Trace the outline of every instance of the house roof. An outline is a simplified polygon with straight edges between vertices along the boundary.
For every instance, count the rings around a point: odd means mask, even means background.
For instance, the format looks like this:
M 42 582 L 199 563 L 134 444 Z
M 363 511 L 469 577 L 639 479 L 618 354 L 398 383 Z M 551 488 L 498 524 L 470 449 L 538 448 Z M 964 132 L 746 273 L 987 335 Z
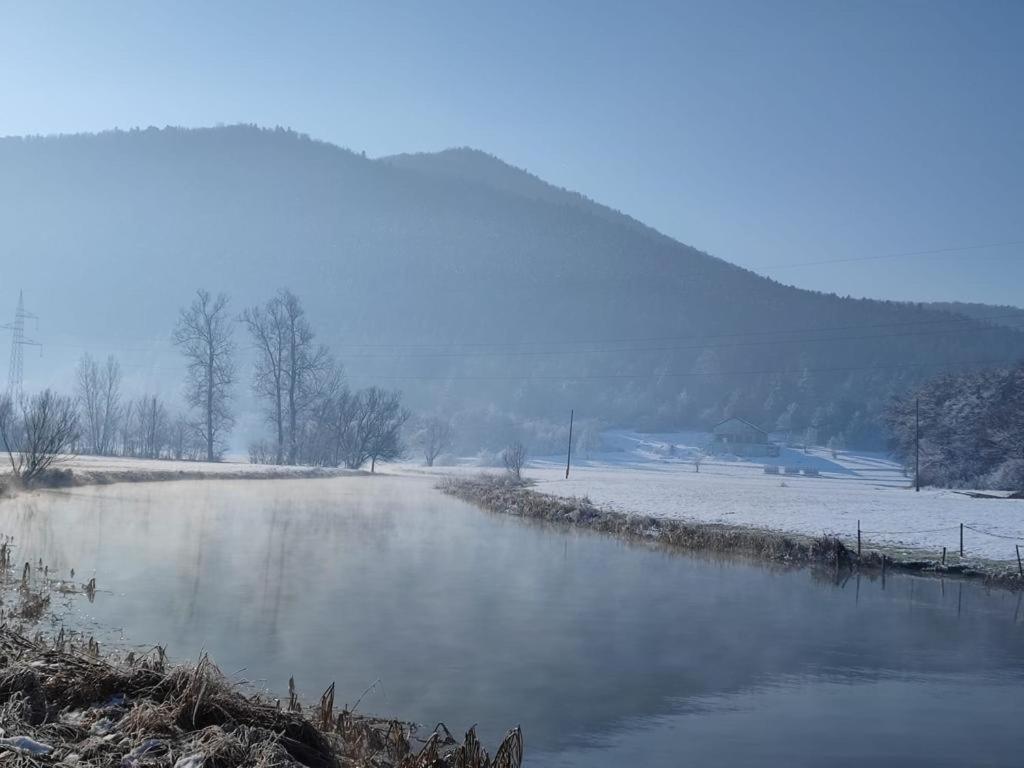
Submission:
M 767 431 L 750 422 L 738 417 L 730 417 L 720 422 L 714 426 L 713 430 L 717 430 L 721 426 L 730 422 L 737 422 L 767 436 Z

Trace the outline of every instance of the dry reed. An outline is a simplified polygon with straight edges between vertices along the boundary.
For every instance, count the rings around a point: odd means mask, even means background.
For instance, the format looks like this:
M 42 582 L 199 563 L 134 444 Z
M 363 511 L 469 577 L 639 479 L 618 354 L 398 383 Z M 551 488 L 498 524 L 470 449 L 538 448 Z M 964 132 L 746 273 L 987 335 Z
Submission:
M 31 639 L 6 627 L 0 627 L 0 717 L 6 738 L 0 739 L 0 758 L 8 766 L 68 765 L 128 768 L 232 768 L 236 766 L 277 766 L 405 768 L 520 768 L 524 746 L 519 728 L 511 730 L 491 760 L 471 728 L 462 743 L 456 743 L 442 723 L 419 745 L 409 724 L 358 715 L 346 709 L 334 714 L 334 685 L 325 691 L 316 710 L 316 723 L 303 716 L 297 695 L 290 698 L 287 710 L 258 695 L 247 695 L 229 682 L 205 654 L 195 666 L 168 666 L 161 648 L 140 657 L 130 656 L 122 660 L 101 657 L 93 640 L 83 649 L 63 633 L 55 640 Z

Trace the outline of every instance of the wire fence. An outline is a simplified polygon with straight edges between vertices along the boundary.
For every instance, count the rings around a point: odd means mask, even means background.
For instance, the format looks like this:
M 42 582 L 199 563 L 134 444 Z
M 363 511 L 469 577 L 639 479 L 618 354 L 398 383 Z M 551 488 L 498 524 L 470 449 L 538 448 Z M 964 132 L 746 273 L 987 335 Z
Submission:
M 996 539 L 1014 542 L 1012 551 L 1005 557 L 994 557 L 987 552 L 984 559 L 1000 562 L 1012 562 L 1016 561 L 1020 575 L 1024 578 L 1024 560 L 1021 553 L 1021 547 L 1024 543 L 1024 535 L 1009 535 L 988 530 L 976 524 L 961 523 L 957 525 L 925 529 L 881 530 L 871 530 L 861 528 L 859 519 L 857 525 L 857 534 L 858 554 L 860 554 L 862 535 L 883 536 L 951 532 L 959 532 L 958 546 L 951 551 L 958 553 L 961 558 L 966 557 L 969 552 L 964 532 L 967 531 Z M 943 546 L 943 562 L 945 562 L 947 547 Z
M 927 529 L 887 530 L 889 531 L 878 530 L 858 529 L 864 534 L 887 535 L 926 533 L 940 532 L 954 530 L 958 530 L 960 526 L 951 526 L 949 527 Z

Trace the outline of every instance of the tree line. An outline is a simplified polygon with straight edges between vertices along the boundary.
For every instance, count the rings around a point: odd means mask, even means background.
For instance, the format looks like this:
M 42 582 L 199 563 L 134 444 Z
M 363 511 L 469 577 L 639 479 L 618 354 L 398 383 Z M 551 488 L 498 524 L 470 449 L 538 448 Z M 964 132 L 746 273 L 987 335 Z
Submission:
M 250 383 L 270 430 L 270 438 L 250 444 L 249 457 L 252 462 L 357 468 L 399 458 L 406 452 L 401 433 L 412 415 L 402 404 L 401 393 L 374 386 L 352 391 L 344 380 L 343 367 L 323 344 L 319 344 L 298 297 L 286 289 L 232 317 L 228 296 L 199 290 L 191 303 L 181 310 L 171 337 L 187 363 L 183 397 L 189 409 L 177 412 L 157 393 L 126 398 L 120 365 L 113 355 L 101 363 L 86 353 L 77 366 L 73 398 L 48 389 L 32 397 L 0 396 L 0 438 L 15 474 L 27 482 L 46 471 L 57 456 L 70 453 L 162 459 L 220 461 L 235 423 L 234 396 L 238 378 L 236 326 L 242 324 L 256 352 Z M 451 443 L 450 424 L 429 420 L 419 433 L 428 464 Z
M 966 373 L 943 375 L 929 380 L 914 391 L 893 399 L 885 416 L 892 451 L 909 467 L 914 466 L 919 422 L 920 447 L 919 462 L 921 481 L 926 484 L 953 487 L 973 486 L 1009 490 L 1024 490 L 1024 362 L 1011 366 Z
M 401 393 L 374 387 L 352 392 L 344 381 L 343 367 L 323 344 L 319 344 L 299 298 L 284 288 L 265 302 L 245 308 L 237 318 L 231 316 L 228 296 L 199 290 L 191 304 L 181 311 L 172 338 L 187 362 L 185 398 L 193 413 L 192 426 L 193 439 L 202 445 L 207 462 L 221 459 L 235 418 L 232 402 L 237 376 L 235 333 L 236 319 L 244 326 L 256 355 L 249 385 L 261 406 L 272 437 L 250 444 L 250 461 L 276 464 L 361 467 L 368 463 L 374 471 L 377 462 L 397 459 L 404 453 L 401 431 L 411 413 L 401 405 Z

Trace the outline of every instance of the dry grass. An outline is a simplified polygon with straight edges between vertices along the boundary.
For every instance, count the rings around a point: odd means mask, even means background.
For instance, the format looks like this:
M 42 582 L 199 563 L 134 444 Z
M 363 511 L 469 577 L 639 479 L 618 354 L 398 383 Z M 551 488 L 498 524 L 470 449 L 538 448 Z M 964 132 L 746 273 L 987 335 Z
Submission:
M 96 646 L 81 647 L 62 635 L 54 642 L 29 638 L 8 628 L 0 628 L 0 717 L 6 738 L 0 740 L 0 759 L 7 765 L 20 766 L 53 764 L 129 768 L 227 768 L 235 766 L 307 766 L 314 768 L 361 766 L 384 768 L 519 768 L 522 758 L 522 738 L 518 728 L 510 732 L 491 760 L 471 729 L 459 745 L 441 723 L 425 740 L 417 740 L 408 724 L 362 716 L 347 710 L 335 714 L 333 684 L 306 718 L 295 695 L 286 708 L 257 695 L 247 695 L 230 683 L 205 655 L 195 666 L 168 666 L 161 648 L 142 657 L 117 660 L 101 657 Z
M 336 712 L 333 682 L 306 714 L 293 679 L 285 703 L 249 694 L 230 683 L 205 654 L 195 666 L 170 666 L 160 645 L 143 655 L 104 656 L 96 639 L 62 629 L 50 638 L 32 630 L 42 622 L 56 623 L 50 598 L 69 600 L 72 594 L 94 599 L 97 588 L 95 577 L 81 584 L 54 578 L 43 562 L 14 564 L 10 539 L 0 536 L 0 762 L 5 766 L 71 765 L 128 768 L 229 768 L 235 766 L 275 766 L 411 768 L 520 768 L 523 737 L 518 729 L 511 730 L 491 760 L 471 729 L 459 744 L 442 724 L 424 738 L 418 738 L 414 725 L 366 716 L 345 708 Z

